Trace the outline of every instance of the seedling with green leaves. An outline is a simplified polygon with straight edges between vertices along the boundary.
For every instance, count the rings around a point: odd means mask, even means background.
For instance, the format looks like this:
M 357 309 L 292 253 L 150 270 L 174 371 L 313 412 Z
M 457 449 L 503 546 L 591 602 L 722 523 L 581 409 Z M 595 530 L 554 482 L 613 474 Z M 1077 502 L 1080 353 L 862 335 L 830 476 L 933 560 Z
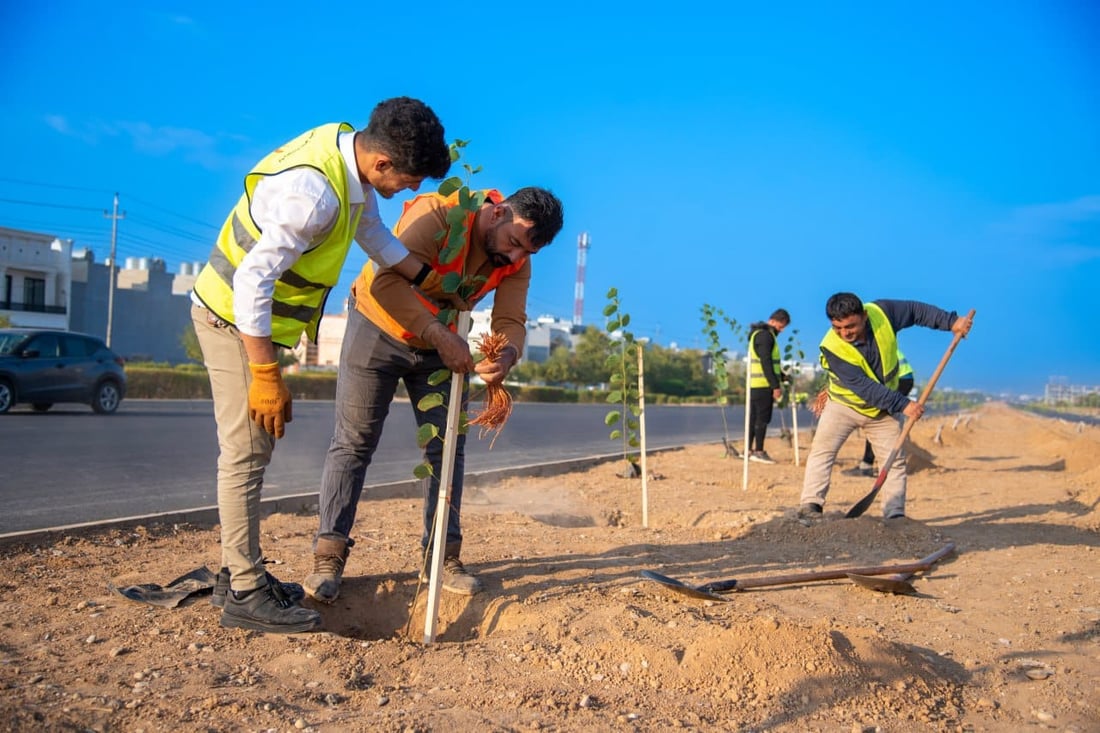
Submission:
M 486 200 L 484 192 L 471 190 L 469 183 L 471 178 L 481 170 L 480 166 L 475 167 L 462 163 L 467 177 L 453 176 L 446 179 L 438 186 L 438 194 L 445 196 L 457 195 L 457 205 L 448 210 L 446 216 L 447 227 L 436 234 L 436 241 L 445 242 L 439 254 L 439 263 L 444 266 L 454 262 L 468 242 L 469 228 L 474 216 Z M 454 295 L 466 302 L 477 293 L 485 282 L 485 276 L 469 276 L 464 273 L 449 272 L 442 277 L 440 285 L 444 293 Z M 430 423 L 418 427 L 417 444 L 422 450 L 434 439 L 443 440 L 438 428 Z M 428 393 L 417 402 L 416 409 L 421 413 L 444 405 L 444 392 Z M 441 308 L 436 318 L 446 326 L 450 327 L 457 322 L 458 308 Z M 444 385 L 453 376 L 449 369 L 440 369 L 429 376 L 428 383 L 432 386 Z M 457 139 L 450 146 L 451 162 L 457 162 L 469 141 Z M 423 479 L 435 474 L 429 462 L 425 461 L 414 468 L 414 476 Z M 468 416 L 464 409 L 459 416 L 458 430 L 463 435 L 468 432 Z
M 723 442 L 727 456 L 738 457 L 738 451 L 731 442 L 725 409 L 729 402 L 728 350 L 722 345 L 718 330 L 718 319 L 724 319 L 727 323 L 737 324 L 720 309 L 709 304 L 704 304 L 701 309 L 703 324 L 703 333 L 707 340 L 707 352 L 710 356 L 717 398 L 723 423 Z
M 606 321 L 605 330 L 613 340 L 611 352 L 604 363 L 609 373 L 610 392 L 607 398 L 608 403 L 618 405 L 618 409 L 610 410 L 605 417 L 605 425 L 613 427 L 609 439 L 622 441 L 624 460 L 627 464 L 628 476 L 635 477 L 640 476 L 637 448 L 640 444 L 638 435 L 640 408 L 640 397 L 637 384 L 637 343 L 632 332 L 625 330 L 630 321 L 630 315 L 622 311 L 617 289 L 613 287 L 607 293 L 608 302 L 603 311 Z

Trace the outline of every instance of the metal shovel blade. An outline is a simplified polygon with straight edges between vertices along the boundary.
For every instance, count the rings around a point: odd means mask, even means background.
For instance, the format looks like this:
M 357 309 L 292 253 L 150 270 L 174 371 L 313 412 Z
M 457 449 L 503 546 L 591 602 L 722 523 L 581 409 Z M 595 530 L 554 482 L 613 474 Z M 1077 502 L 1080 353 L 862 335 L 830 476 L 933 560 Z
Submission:
M 849 573 L 847 577 L 855 583 L 863 587 L 880 592 L 905 595 L 915 595 L 917 592 L 907 578 L 912 576 L 872 576 Z
M 707 600 L 726 602 L 728 598 L 722 596 L 712 592 L 688 585 L 680 581 L 650 570 L 642 570 L 640 573 L 641 577 L 659 583 L 667 589 L 676 593 L 693 598 Z

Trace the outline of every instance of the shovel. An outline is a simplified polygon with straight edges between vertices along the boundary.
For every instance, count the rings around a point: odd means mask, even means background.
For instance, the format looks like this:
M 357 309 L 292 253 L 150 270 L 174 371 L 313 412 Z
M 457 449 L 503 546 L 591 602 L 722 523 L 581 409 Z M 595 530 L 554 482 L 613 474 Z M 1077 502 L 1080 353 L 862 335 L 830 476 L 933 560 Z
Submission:
M 891 575 L 881 576 L 862 575 L 850 573 L 846 576 L 857 585 L 879 592 L 903 595 L 914 595 L 918 592 L 908 581 L 913 577 L 915 573 L 899 573 Z
M 900 434 L 893 447 L 883 464 L 870 492 L 861 499 L 846 512 L 845 518 L 856 518 L 860 516 L 870 507 L 886 480 L 889 468 L 902 448 L 916 420 L 912 419 L 907 419 Z M 962 338 L 961 334 L 955 334 L 953 339 L 935 370 L 919 396 L 918 402 L 923 408 L 933 388 L 957 346 Z M 976 311 L 972 308 L 966 318 L 972 322 Z
M 913 594 L 917 591 L 906 581 L 915 573 L 930 570 L 939 560 L 955 552 L 955 543 L 948 543 L 939 550 L 913 563 L 884 566 L 862 567 L 810 572 L 761 578 L 735 579 L 715 581 L 698 586 L 690 586 L 680 581 L 650 570 L 641 571 L 641 578 L 654 581 L 677 593 L 698 599 L 724 601 L 729 599 L 720 594 L 756 588 L 848 578 L 865 587 L 878 586 L 873 589 L 885 592 Z M 877 578 L 871 581 L 869 577 L 891 575 L 893 578 Z

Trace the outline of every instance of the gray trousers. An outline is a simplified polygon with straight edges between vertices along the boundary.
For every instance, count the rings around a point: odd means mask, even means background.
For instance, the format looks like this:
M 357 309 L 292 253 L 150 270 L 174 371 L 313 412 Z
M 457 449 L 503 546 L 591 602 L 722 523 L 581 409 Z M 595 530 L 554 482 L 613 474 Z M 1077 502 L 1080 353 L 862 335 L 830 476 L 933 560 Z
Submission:
M 901 429 L 900 421 L 890 415 L 872 419 L 830 399 L 826 404 L 815 432 L 807 461 L 801 498 L 801 504 L 812 503 L 823 507 L 830 487 L 831 474 L 840 448 L 852 432 L 860 428 L 873 446 L 876 455 L 887 457 L 898 439 Z M 884 517 L 905 513 L 906 492 L 906 455 L 903 448 L 897 454 L 880 492 Z
M 334 433 L 324 462 L 319 499 L 320 526 L 317 536 L 349 542 L 368 467 L 382 435 L 383 426 L 399 381 L 404 380 L 418 427 L 430 424 L 444 437 L 451 379 L 438 386 L 429 385 L 428 379 L 434 372 L 446 368 L 436 350 L 414 349 L 384 333 L 355 309 L 353 302 L 350 308 L 339 362 Z M 434 474 L 422 482 L 424 498 L 422 547 L 426 547 L 432 532 L 432 524 L 439 494 L 443 446 L 442 439 L 432 438 L 424 447 L 424 455 Z M 460 514 L 463 484 L 465 435 L 459 434 L 457 441 L 446 544 L 457 547 L 461 541 Z M 444 403 L 425 412 L 414 409 L 419 400 L 430 393 L 442 393 Z M 409 465 L 410 477 L 415 466 Z
M 235 327 L 214 317 L 210 310 L 192 305 L 191 315 L 211 384 L 219 450 L 217 466 L 217 497 L 221 535 L 221 565 L 229 568 L 233 590 L 244 591 L 261 586 L 265 575 L 260 539 L 260 500 L 265 470 L 271 459 L 275 439 L 248 417 L 248 392 L 251 379 L 247 354 Z

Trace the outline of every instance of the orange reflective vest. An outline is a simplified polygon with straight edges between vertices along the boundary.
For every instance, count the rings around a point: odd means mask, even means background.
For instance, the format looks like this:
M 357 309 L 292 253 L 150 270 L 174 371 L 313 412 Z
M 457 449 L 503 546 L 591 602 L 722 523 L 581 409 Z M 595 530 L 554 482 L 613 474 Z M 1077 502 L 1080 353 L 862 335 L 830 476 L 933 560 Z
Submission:
M 450 274 L 463 275 L 470 249 L 473 230 L 477 212 L 471 212 L 465 217 L 466 235 L 465 243 L 455 257 L 446 263 L 440 261 L 440 254 L 438 250 L 430 264 L 436 276 L 429 276 L 420 287 L 413 287 L 417 297 L 433 315 L 438 316 L 442 308 L 452 302 L 457 302 L 454 292 L 444 292 L 444 278 Z M 355 284 L 355 295 L 358 309 L 386 333 L 406 343 L 420 336 L 407 330 L 391 316 L 373 296 L 369 290 L 375 276 L 374 266 L 367 262 Z M 476 303 L 498 286 L 502 279 L 518 271 L 527 261 L 523 258 L 507 266 L 493 269 L 489 276 L 473 294 L 456 307 L 461 310 L 471 310 Z M 458 206 L 459 195 L 457 191 L 447 196 L 436 193 L 421 194 L 405 203 L 402 215 L 394 229 L 394 234 L 399 237 L 412 222 L 405 219 L 408 211 L 421 199 L 428 198 L 436 200 L 444 210 L 448 211 Z M 482 190 L 485 202 L 500 204 L 505 197 L 495 189 Z M 443 230 L 437 238 L 441 251 L 448 242 L 450 227 Z M 449 330 L 456 331 L 455 323 L 447 323 Z

